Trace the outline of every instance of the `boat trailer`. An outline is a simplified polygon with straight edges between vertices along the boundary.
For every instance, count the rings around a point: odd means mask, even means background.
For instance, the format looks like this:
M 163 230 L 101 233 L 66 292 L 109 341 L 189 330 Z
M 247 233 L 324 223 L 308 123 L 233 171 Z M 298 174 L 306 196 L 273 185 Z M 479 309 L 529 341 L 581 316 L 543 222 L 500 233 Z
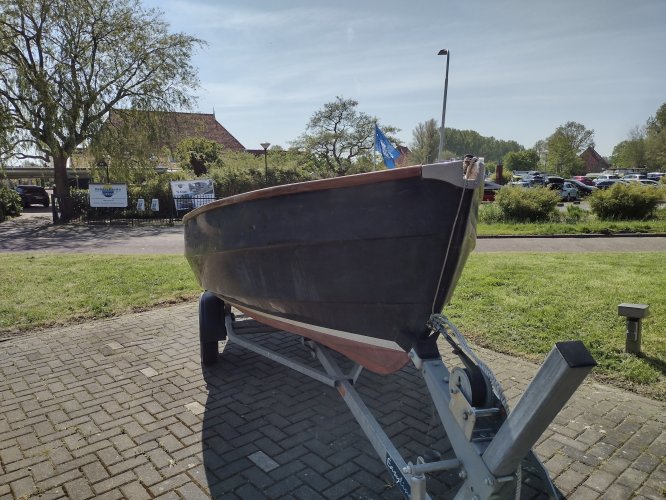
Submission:
M 429 321 L 430 337 L 408 353 L 413 365 L 421 374 L 455 456 L 451 459 L 428 461 L 419 456 L 415 463 L 406 461 L 401 455 L 354 387 L 364 367 L 356 364 L 345 374 L 327 347 L 303 338 L 304 344 L 323 367 L 322 371 L 266 348 L 247 338 L 251 333 L 266 333 L 266 329 L 243 328 L 244 321 L 236 322 L 230 308 L 211 292 L 203 292 L 199 302 L 200 347 L 202 364 L 209 365 L 218 362 L 218 341 L 227 340 L 336 389 L 347 405 L 388 470 L 395 485 L 407 499 L 430 499 L 426 489 L 426 475 L 442 471 L 457 472 L 462 484 L 453 498 L 478 500 L 513 498 L 563 498 L 552 483 L 547 472 L 531 449 L 596 363 L 581 341 L 557 342 L 511 413 L 501 388 L 491 371 L 473 352 L 458 329 L 445 316 L 433 315 Z M 449 370 L 439 354 L 436 341 L 440 335 L 447 341 L 464 366 Z

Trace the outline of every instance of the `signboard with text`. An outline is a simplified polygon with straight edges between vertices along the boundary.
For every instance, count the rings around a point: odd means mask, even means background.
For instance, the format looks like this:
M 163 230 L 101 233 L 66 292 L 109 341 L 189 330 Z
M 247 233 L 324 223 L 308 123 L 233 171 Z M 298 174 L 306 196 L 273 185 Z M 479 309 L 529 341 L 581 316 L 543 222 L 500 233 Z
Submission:
M 90 207 L 111 207 L 126 208 L 128 205 L 127 184 L 94 184 L 90 183 L 89 187 Z
M 188 180 L 172 181 L 171 184 L 172 193 L 177 210 L 187 210 L 198 207 L 215 200 L 213 180 L 196 179 L 198 180 Z

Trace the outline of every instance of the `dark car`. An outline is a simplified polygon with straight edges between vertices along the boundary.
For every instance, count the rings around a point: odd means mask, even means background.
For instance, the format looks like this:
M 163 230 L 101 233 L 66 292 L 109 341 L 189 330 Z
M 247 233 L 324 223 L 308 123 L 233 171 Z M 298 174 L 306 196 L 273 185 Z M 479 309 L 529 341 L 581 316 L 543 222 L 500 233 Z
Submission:
M 31 185 L 18 185 L 15 189 L 19 194 L 23 204 L 26 208 L 34 204 L 39 204 L 48 207 L 50 203 L 49 195 L 43 187 Z
M 601 180 L 595 183 L 595 186 L 599 189 L 607 189 L 611 187 L 618 182 L 614 179 L 604 179 L 606 180 Z
M 498 184 L 491 181 L 485 180 L 484 183 L 484 192 L 483 196 L 482 201 L 494 201 L 496 193 L 502 186 Z
M 561 177 L 557 176 L 547 176 L 546 181 L 546 185 L 551 187 L 553 189 L 561 189 L 565 181 L 565 179 Z M 556 186 L 557 187 L 552 187 L 552 186 Z
M 581 196 L 587 196 L 591 194 L 599 188 L 594 186 L 590 186 L 576 179 L 569 179 L 568 182 L 572 183 L 576 187 L 578 191 Z

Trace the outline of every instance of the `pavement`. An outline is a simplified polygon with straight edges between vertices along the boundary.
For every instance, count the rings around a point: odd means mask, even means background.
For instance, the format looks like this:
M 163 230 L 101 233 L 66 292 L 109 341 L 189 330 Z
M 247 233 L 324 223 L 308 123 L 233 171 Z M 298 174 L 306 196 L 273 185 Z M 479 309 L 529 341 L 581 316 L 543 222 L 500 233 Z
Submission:
M 219 364 L 203 369 L 199 362 L 197 304 L 187 303 L 160 309 L 0 339 L 0 500 L 15 498 L 250 498 L 402 498 L 386 470 L 335 390 L 233 344 L 221 343 Z M 560 490 L 570 499 L 663 499 L 666 495 L 666 404 L 590 380 L 583 384 L 542 436 L 535 449 Z M 448 443 L 439 426 L 433 424 L 433 411 L 422 380 L 413 367 L 387 377 L 363 372 L 356 387 L 405 458 L 411 461 L 428 449 L 447 450 Z M 538 367 L 534 364 L 478 348 L 478 355 L 496 372 L 513 408 Z M 52 241 L 67 240 L 57 229 L 38 225 L 0 230 L 1 251 L 12 250 L 18 241 L 34 250 L 44 250 L 42 234 L 53 234 Z M 183 237 L 180 229 L 135 228 L 143 233 L 132 236 L 118 232 L 104 232 L 107 250 L 118 244 L 149 251 L 158 234 Z M 296 337 L 265 333 L 263 342 L 282 354 L 310 363 L 308 355 Z M 438 498 L 452 498 L 460 481 L 455 475 L 443 474 L 428 479 L 428 489 Z M 79 242 L 60 241 L 71 251 L 96 251 L 100 234 L 85 237 Z

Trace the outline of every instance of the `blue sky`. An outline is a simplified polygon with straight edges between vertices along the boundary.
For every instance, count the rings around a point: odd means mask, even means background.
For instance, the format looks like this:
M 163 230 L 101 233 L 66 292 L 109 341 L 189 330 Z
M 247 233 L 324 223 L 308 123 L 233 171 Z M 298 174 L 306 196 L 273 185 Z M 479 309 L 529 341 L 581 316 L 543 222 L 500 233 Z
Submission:
M 358 110 L 378 118 L 380 122 L 401 128 L 398 137 L 409 146 L 414 126 L 431 118 L 441 120 L 445 57 L 435 55 L 442 47 L 451 50 L 446 127 L 475 130 L 484 135 L 517 142 L 529 148 L 568 121 L 576 121 L 595 131 L 597 150 L 605 156 L 637 125 L 642 125 L 666 100 L 666 0 L 413 0 L 409 1 L 389 0 L 146 0 L 143 5 L 160 7 L 173 30 L 195 35 L 209 43 L 194 58 L 201 82 L 195 111 L 215 113 L 218 120 L 247 148 L 258 148 L 265 141 L 285 147 L 304 131 L 311 114 L 338 96 L 358 100 Z

